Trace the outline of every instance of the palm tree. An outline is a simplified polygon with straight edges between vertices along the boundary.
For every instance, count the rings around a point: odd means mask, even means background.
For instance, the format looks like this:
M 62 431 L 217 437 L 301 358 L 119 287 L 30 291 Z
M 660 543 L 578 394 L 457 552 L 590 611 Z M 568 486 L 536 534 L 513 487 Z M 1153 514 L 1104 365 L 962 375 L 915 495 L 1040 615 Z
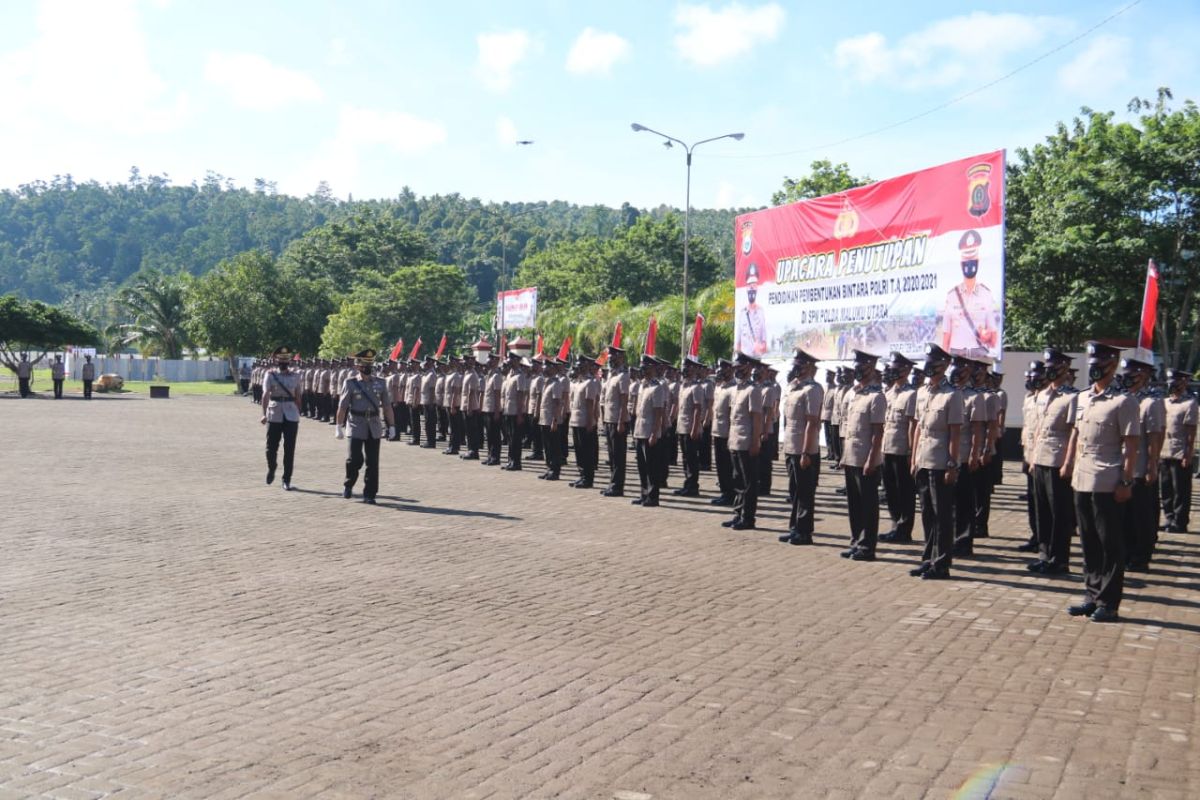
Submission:
M 164 275 L 156 271 L 149 271 L 141 275 L 134 284 L 121 290 L 120 301 L 124 311 L 133 321 L 125 326 L 127 342 L 136 343 L 143 354 L 156 354 L 168 359 L 181 359 L 185 347 L 190 342 L 185 326 L 185 302 L 187 291 L 187 277 L 179 275 Z

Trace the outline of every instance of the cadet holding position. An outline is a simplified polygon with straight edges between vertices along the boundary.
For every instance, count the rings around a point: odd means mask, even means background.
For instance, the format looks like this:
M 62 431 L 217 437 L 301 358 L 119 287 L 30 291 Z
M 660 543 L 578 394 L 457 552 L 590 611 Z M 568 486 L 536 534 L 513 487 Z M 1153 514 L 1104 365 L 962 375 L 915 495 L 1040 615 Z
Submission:
M 1029 564 L 1027 569 L 1032 572 L 1046 574 L 1063 574 L 1069 572 L 1070 543 L 1075 527 L 1074 505 L 1068 472 L 1063 470 L 1075 422 L 1075 392 L 1068 387 L 1070 359 L 1055 348 L 1047 348 L 1044 353 L 1046 388 L 1039 393 L 1037 403 L 1038 430 L 1034 438 L 1034 501 L 1039 547 L 1039 560 Z
M 1192 483 L 1192 469 L 1198 416 L 1197 399 L 1187 391 L 1192 374 L 1178 370 L 1168 370 L 1168 396 L 1164 402 L 1166 413 L 1166 432 L 1160 467 L 1161 498 L 1167 533 L 1188 533 Z
M 638 404 L 634 432 L 636 447 L 636 460 L 641 488 L 640 498 L 633 499 L 632 504 L 647 507 L 659 506 L 659 486 L 657 480 L 659 469 L 658 461 L 661 451 L 658 445 L 660 433 L 665 426 L 663 420 L 669 401 L 667 388 L 655 379 L 659 366 L 657 360 L 644 354 L 641 362 L 642 376 L 636 395 Z
M 570 412 L 569 422 L 572 432 L 576 463 L 581 477 L 570 484 L 574 488 L 591 489 L 593 485 L 597 456 L 595 452 L 596 441 L 593 437 L 599 415 L 600 383 L 594 376 L 594 360 L 585 356 L 580 356 L 578 362 L 578 377 L 572 384 L 569 398 Z
M 32 366 L 28 359 L 27 353 L 21 353 L 17 368 L 17 373 L 20 397 L 25 398 L 29 396 L 31 392 L 30 387 L 30 381 L 32 374 Z
M 53 387 L 54 399 L 62 399 L 63 395 L 63 385 L 65 378 L 65 369 L 61 355 L 55 355 L 54 359 L 50 367 Z
M 813 543 L 815 490 L 819 479 L 820 450 L 819 434 L 825 391 L 813 378 L 816 370 L 816 358 L 797 348 L 789 375 L 788 390 L 782 401 L 783 449 L 789 481 L 789 496 L 791 500 L 791 510 L 788 533 L 779 537 L 779 541 L 795 545 L 809 545 Z
M 1120 505 L 1131 500 L 1140 431 L 1138 403 L 1130 396 L 1116 391 L 1112 384 L 1119 361 L 1119 352 L 1116 348 L 1093 341 L 1087 344 L 1090 388 L 1076 395 L 1075 423 L 1062 472 L 1071 478 L 1084 565 L 1085 598 L 1067 610 L 1071 616 L 1088 616 L 1095 622 L 1116 621 L 1123 592 L 1125 557 L 1124 513 Z
M 349 432 L 349 455 L 346 461 L 346 476 L 342 497 L 349 499 L 365 460 L 366 469 L 362 497 L 364 503 L 375 504 L 379 481 L 378 470 L 380 441 L 385 435 L 382 417 L 386 419 L 388 439 L 395 435 L 393 413 L 386 384 L 382 379 L 372 376 L 376 352 L 369 348 L 354 355 L 359 377 L 346 380 L 340 396 L 336 421 L 336 439 L 344 439 Z
M 956 506 L 953 488 L 959 474 L 960 429 L 964 421 L 962 394 L 945 380 L 945 373 L 951 362 L 951 355 L 935 343 L 927 345 L 925 368 L 929 383 L 917 390 L 916 407 L 916 429 L 914 433 L 912 467 L 920 497 L 925 546 L 921 564 L 909 572 L 912 576 L 932 580 L 949 578 L 953 556 Z
M 1039 420 L 1039 409 L 1037 399 L 1040 392 L 1046 385 L 1044 362 L 1032 360 L 1025 374 L 1025 388 L 1026 394 L 1023 400 L 1023 425 L 1021 437 L 1023 454 L 1022 468 L 1026 479 L 1026 491 L 1025 496 L 1030 536 L 1026 542 L 1016 547 L 1019 552 L 1038 552 L 1037 522 L 1035 502 L 1033 459 L 1036 447 L 1036 436 Z
M 95 366 L 91 360 L 91 355 L 85 355 L 85 362 L 81 370 L 81 376 L 83 384 L 83 394 L 85 399 L 92 399 L 92 387 L 95 377 Z M 245 395 L 249 382 L 248 376 L 244 381 L 246 387 L 242 390 Z M 243 364 L 243 369 L 248 371 L 248 367 Z
M 711 505 L 724 506 L 731 506 L 735 498 L 732 458 L 729 448 L 732 403 L 735 387 L 733 379 L 733 363 L 721 357 L 717 363 L 717 371 L 713 402 L 713 437 L 715 465 L 719 495 L 710 501 Z
M 705 387 L 698 377 L 703 365 L 695 356 L 688 355 L 684 360 L 682 370 L 682 382 L 679 390 L 675 426 L 676 435 L 679 439 L 683 458 L 683 485 L 672 493 L 677 496 L 699 497 L 700 444 L 706 412 L 705 405 Z
M 1159 457 L 1163 446 L 1166 416 L 1163 400 L 1148 389 L 1154 370 L 1153 363 L 1129 357 L 1122 362 L 1123 373 L 1119 381 L 1123 388 L 1138 404 L 1141 429 L 1131 500 L 1126 506 L 1126 571 L 1147 571 L 1157 541 L 1159 512 L 1158 483 Z
M 917 392 L 908 381 L 913 362 L 900 353 L 893 351 L 890 355 L 884 373 L 885 398 L 887 405 L 887 415 L 884 428 L 882 477 L 887 505 L 891 519 L 891 530 L 879 537 L 882 542 L 911 543 L 916 509 L 916 491 L 911 460 L 911 442 L 913 434 Z
M 887 404 L 878 382 L 877 356 L 855 349 L 853 374 L 855 385 L 848 395 L 845 414 L 841 425 L 845 446 L 841 462 L 845 477 L 851 535 L 850 548 L 842 553 L 843 557 L 858 561 L 874 561 L 878 535 L 880 466 L 883 460 L 882 443 Z
M 738 353 L 735 359 L 735 376 L 737 380 L 731 400 L 729 449 L 732 461 L 735 496 L 733 505 L 734 517 L 721 525 L 736 530 L 751 530 L 756 528 L 758 492 L 758 460 L 762 442 L 763 420 L 763 392 L 752 379 L 753 370 L 762 366 L 762 362 L 743 353 Z
M 604 422 L 610 478 L 609 486 L 600 493 L 609 497 L 620 497 L 624 495 L 626 475 L 629 411 L 630 378 L 626 365 L 625 350 L 609 345 L 609 374 L 603 383 L 601 406 Z
M 267 466 L 266 485 L 272 484 L 276 473 L 278 447 L 282 436 L 284 448 L 282 486 L 286 492 L 291 490 L 295 447 L 300 417 L 298 401 L 302 383 L 299 375 L 288 368 L 293 355 L 291 349 L 285 346 L 278 348 L 273 352 L 276 368 L 266 372 L 261 403 L 263 413 L 260 423 L 267 425 L 266 456 Z

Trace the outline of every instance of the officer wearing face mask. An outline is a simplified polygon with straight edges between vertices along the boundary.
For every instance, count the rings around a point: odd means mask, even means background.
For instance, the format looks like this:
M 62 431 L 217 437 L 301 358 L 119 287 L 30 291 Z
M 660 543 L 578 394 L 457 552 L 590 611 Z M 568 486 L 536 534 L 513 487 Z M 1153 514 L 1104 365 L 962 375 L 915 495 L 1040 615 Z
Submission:
M 879 536 L 881 541 L 900 543 L 911 543 L 916 504 L 916 492 L 911 465 L 911 445 L 916 404 L 916 392 L 907 379 L 914 363 L 899 352 L 893 351 L 885 368 L 883 382 L 887 411 L 883 442 L 884 463 L 882 469 L 882 479 L 891 522 L 891 530 Z
M 342 497 L 350 498 L 360 470 L 365 462 L 366 468 L 362 497 L 364 503 L 375 504 L 378 487 L 378 467 L 380 442 L 385 432 L 382 420 L 386 420 L 386 434 L 389 439 L 395 437 L 394 416 L 386 383 L 381 379 L 372 375 L 376 353 L 373 349 L 366 349 L 354 355 L 358 377 L 350 377 L 344 382 L 339 401 L 335 424 L 336 438 L 340 440 L 349 435 L 349 453 L 346 463 L 346 476 Z
M 276 349 L 272 355 L 277 367 L 266 372 L 261 403 L 263 413 L 260 422 L 267 427 L 266 454 L 267 466 L 266 485 L 272 484 L 276 473 L 278 448 L 282 437 L 284 448 L 282 485 L 285 490 L 291 490 L 295 447 L 300 415 L 301 376 L 289 368 L 294 352 L 285 346 Z
M 977 230 L 966 230 L 958 242 L 963 280 L 947 293 L 942 313 L 941 347 L 952 354 L 973 358 L 998 355 L 999 335 L 999 307 L 990 289 L 978 280 L 979 258 L 982 237 Z
M 1188 533 L 1192 483 L 1192 468 L 1198 417 L 1197 398 L 1187 390 L 1192 374 L 1176 369 L 1167 371 L 1168 395 L 1164 401 L 1166 416 L 1165 438 L 1160 468 L 1161 484 L 1161 499 L 1168 533 Z
M 1087 344 L 1090 388 L 1076 395 L 1075 426 L 1062 470 L 1071 480 L 1075 495 L 1074 502 L 1084 565 L 1085 595 L 1082 601 L 1068 608 L 1071 616 L 1088 616 L 1095 622 L 1116 622 L 1122 597 L 1125 560 L 1124 504 L 1131 499 L 1141 431 L 1138 404 L 1134 398 L 1115 389 L 1113 382 L 1119 363 L 1119 349 L 1094 341 Z
M 974 533 L 976 526 L 976 483 L 983 479 L 983 458 L 986 446 L 988 427 L 988 411 L 985 397 L 973 386 L 973 377 L 976 369 L 983 367 L 962 356 L 955 356 L 950 370 L 949 379 L 953 387 L 961 392 L 963 400 L 963 420 L 960 430 L 959 457 L 962 463 L 955 486 L 955 555 L 962 557 L 973 556 Z
M 927 580 L 948 579 L 953 558 L 956 507 L 954 487 L 960 475 L 960 431 L 964 421 L 962 393 L 944 378 L 952 357 L 936 344 L 930 343 L 926 349 L 925 371 L 928 375 L 928 383 L 917 391 L 915 407 L 916 426 L 913 438 L 912 470 L 920 500 L 925 546 L 921 563 L 909 574 Z
M 1063 470 L 1069 444 L 1075 424 L 1075 390 L 1068 385 L 1071 379 L 1070 358 L 1057 348 L 1046 348 L 1043 354 L 1045 386 L 1037 395 L 1037 430 L 1033 438 L 1033 495 L 1039 558 L 1026 567 L 1031 572 L 1050 575 L 1069 573 L 1070 542 L 1075 528 L 1074 504 L 1068 473 Z
M 789 494 L 791 509 L 788 533 L 778 538 L 782 542 L 798 545 L 813 544 L 814 496 L 819 477 L 819 438 L 820 414 L 824 398 L 824 389 L 814 379 L 817 360 L 804 351 L 797 348 L 788 377 L 789 381 L 787 394 L 783 397 L 781 417 L 783 428 L 783 448 L 789 481 Z
M 1163 446 L 1166 416 L 1163 400 L 1149 388 L 1154 369 L 1151 359 L 1126 358 L 1122 363 L 1122 372 L 1115 377 L 1114 383 L 1135 399 L 1138 404 L 1141 429 L 1131 500 L 1124 506 L 1126 513 L 1125 526 L 1126 569 L 1130 571 L 1147 571 L 1157 539 L 1159 512 L 1158 488 L 1159 480 L 1159 457 Z
M 757 358 L 765 354 L 768 348 L 767 343 L 766 323 L 764 311 L 756 302 L 759 279 L 757 265 L 752 263 L 748 268 L 746 280 L 747 288 L 747 305 L 738 316 L 737 335 L 735 342 L 735 350 Z
M 1035 435 L 1037 431 L 1039 419 L 1038 394 L 1046 385 L 1044 361 L 1036 360 L 1031 362 L 1024 376 L 1025 395 L 1022 402 L 1023 424 L 1021 437 L 1023 454 L 1022 470 L 1026 480 L 1026 491 L 1024 499 L 1026 501 L 1030 536 L 1026 542 L 1015 548 L 1022 552 L 1038 552 L 1037 528 L 1034 498 L 1034 473 L 1033 460 L 1035 448 Z
M 848 395 L 842 424 L 845 446 L 841 464 L 844 471 L 850 523 L 851 545 L 841 556 L 858 561 L 874 561 L 878 537 L 880 468 L 883 461 L 882 444 L 887 405 L 879 383 L 880 376 L 876 366 L 879 357 L 855 349 L 853 373 L 855 383 Z

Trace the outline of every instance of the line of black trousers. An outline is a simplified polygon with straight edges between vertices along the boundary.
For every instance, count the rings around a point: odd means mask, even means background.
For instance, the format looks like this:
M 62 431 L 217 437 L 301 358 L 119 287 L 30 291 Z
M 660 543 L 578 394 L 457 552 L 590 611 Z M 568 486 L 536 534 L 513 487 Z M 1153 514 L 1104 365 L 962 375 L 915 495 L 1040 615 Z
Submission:
M 302 395 L 301 415 L 320 421 L 329 421 L 332 417 L 334 412 L 332 395 L 325 393 L 319 393 L 307 392 Z
M 747 450 L 730 450 L 734 495 L 734 518 L 748 525 L 756 525 L 758 501 L 758 454 L 753 455 Z
M 884 491 L 893 530 L 901 540 L 911 538 L 915 520 L 916 506 L 916 487 L 911 468 L 911 457 L 906 454 L 885 454 L 881 468 Z
M 728 437 L 714 437 L 714 462 L 717 474 L 717 482 L 721 497 L 731 500 L 735 497 L 735 487 L 733 475 L 733 462 L 731 452 L 728 447 Z
M 641 489 L 641 496 L 644 504 L 649 503 L 658 504 L 660 489 L 663 482 L 661 475 L 667 471 L 666 456 L 666 451 L 660 438 L 652 446 L 648 438 L 636 438 L 636 461 Z
M 1144 476 L 1135 480 L 1130 501 L 1121 505 L 1125 515 L 1123 525 L 1126 533 L 1125 540 L 1127 563 L 1138 565 L 1147 565 L 1151 560 L 1157 543 L 1160 510 L 1158 481 L 1147 483 Z
M 366 464 L 362 494 L 363 498 L 375 498 L 378 490 L 378 472 L 380 439 L 376 438 L 361 439 L 357 438 L 348 438 L 349 453 L 346 463 L 346 478 L 343 486 L 348 489 L 353 489 L 358 477 L 360 469 Z
M 85 399 L 91 399 L 92 395 L 93 380 L 82 380 L 83 388 L 83 395 Z
M 683 482 L 681 489 L 686 493 L 699 493 L 700 445 L 700 441 L 691 439 L 687 432 L 677 434 L 678 442 L 677 446 L 682 454 Z
M 1036 528 L 1040 559 L 1056 567 L 1069 567 L 1070 544 L 1076 525 L 1074 498 L 1070 482 L 1059 474 L 1059 468 L 1050 466 L 1034 465 L 1032 499 L 1035 505 Z
M 299 421 L 268 422 L 266 437 L 266 462 L 269 470 L 273 473 L 277 467 L 277 455 L 281 438 L 283 443 L 283 469 L 282 480 L 287 483 L 291 482 L 293 472 L 295 448 Z
M 610 492 L 623 494 L 626 480 L 626 473 L 628 438 L 628 428 L 623 432 L 618 432 L 618 423 L 606 423 L 605 428 L 607 455 L 610 474 L 610 479 L 608 488 Z
M 53 386 L 54 399 L 62 399 L 63 395 L 63 386 L 64 382 L 62 379 L 52 380 Z
M 1183 467 L 1180 459 L 1164 459 L 1160 461 L 1159 474 L 1162 509 L 1167 525 L 1173 528 L 1187 530 L 1189 526 L 1192 488 L 1192 474 L 1190 469 Z
M 809 464 L 807 468 L 801 465 L 802 455 L 786 454 L 785 461 L 789 482 L 789 495 L 791 499 L 791 511 L 789 519 L 789 532 L 794 535 L 811 538 L 814 531 L 815 493 L 819 480 L 820 458 L 819 454 L 809 454 Z
M 488 461 L 499 464 L 501 453 L 501 446 L 506 437 L 502 435 L 504 417 L 496 412 L 483 412 L 483 423 L 486 430 L 486 436 L 488 452 Z
M 576 463 L 580 473 L 580 479 L 590 487 L 593 483 L 596 469 L 598 465 L 598 447 L 597 432 L 595 428 L 590 429 L 580 426 L 572 426 L 572 434 Z
M 1087 601 L 1114 611 L 1118 610 L 1123 594 L 1123 584 L 1125 565 L 1125 534 L 1123 530 L 1124 511 L 1116 501 L 1114 493 L 1075 492 L 1074 502 L 1084 566 L 1085 592 Z
M 878 539 L 879 515 L 879 496 L 880 476 L 878 468 L 869 474 L 861 467 L 843 465 L 850 522 L 851 547 L 869 553 L 874 553 Z
M 955 535 L 956 500 L 954 486 L 945 482 L 946 471 L 922 468 L 917 471 L 915 483 L 919 494 L 925 544 L 922 561 L 938 572 L 946 572 L 952 565 Z
M 524 419 L 518 415 L 506 414 L 503 419 L 507 429 L 508 449 L 507 461 L 506 466 L 521 467 L 522 447 L 525 430 Z

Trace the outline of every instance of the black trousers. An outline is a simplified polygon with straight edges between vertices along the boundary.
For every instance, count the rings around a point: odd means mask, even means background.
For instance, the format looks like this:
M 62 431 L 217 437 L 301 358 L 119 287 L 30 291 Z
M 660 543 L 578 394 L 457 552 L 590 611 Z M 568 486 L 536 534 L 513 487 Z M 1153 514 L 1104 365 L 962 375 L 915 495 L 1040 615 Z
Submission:
M 840 430 L 840 425 L 830 424 L 830 429 L 832 433 L 832 438 L 827 438 L 827 442 L 831 451 L 833 458 L 836 462 L 840 462 L 843 454 L 842 442 Z
M 660 439 L 664 444 L 666 448 L 666 456 L 669 465 L 677 465 L 680 448 L 677 436 L 677 429 L 673 422 L 665 432 L 664 436 Z
M 710 423 L 703 427 L 701 439 L 699 443 L 700 452 L 699 465 L 701 471 L 710 471 L 712 468 L 712 427 Z
M 561 425 L 553 431 L 549 425 L 540 425 L 543 441 L 543 447 L 547 472 L 554 475 L 558 475 L 563 464 L 563 452 L 561 448 Z
M 1125 563 L 1125 542 L 1122 528 L 1123 512 L 1112 493 L 1076 492 L 1074 501 L 1084 565 L 1084 573 L 1087 601 L 1117 611 L 1122 598 Z
M 409 406 L 405 402 L 394 403 L 393 406 L 396 422 L 397 437 L 408 432 L 411 417 L 410 416 Z
M 1073 502 L 1073 492 L 1068 481 L 1060 476 L 1058 468 L 1049 466 L 1035 465 L 1034 470 L 1034 496 L 1040 559 L 1055 566 L 1069 566 L 1070 542 L 1075 526 L 1075 516 Z
M 830 460 L 835 460 L 835 447 L 834 442 L 836 438 L 836 431 L 829 420 L 822 420 L 822 426 L 826 443 L 826 458 Z
M 732 458 L 734 495 L 734 517 L 747 524 L 756 524 L 758 500 L 758 460 L 761 455 L 753 455 L 747 450 L 730 450 L 731 460 Z
M 660 469 L 659 464 L 661 449 L 658 441 L 652 447 L 648 438 L 636 438 L 636 462 L 640 482 L 643 504 L 650 503 L 657 504 L 659 500 L 659 488 L 657 477 Z
M 508 451 L 507 464 L 511 466 L 520 467 L 522 455 L 522 444 L 524 436 L 524 420 L 516 415 L 505 415 L 504 419 L 508 433 Z
M 605 430 L 608 462 L 610 473 L 610 482 L 608 488 L 610 492 L 623 494 L 626 480 L 627 446 L 628 432 L 618 432 L 618 423 L 606 423 Z
M 735 493 L 733 474 L 733 465 L 731 453 L 728 447 L 728 437 L 714 437 L 714 455 L 717 478 L 717 485 L 722 497 L 732 499 Z
M 915 482 L 920 497 L 922 520 L 925 542 L 923 561 L 936 570 L 945 571 L 951 567 L 954 546 L 956 505 L 952 486 L 945 483 L 945 470 L 918 469 Z
M 814 528 L 815 492 L 819 479 L 820 455 L 809 454 L 809 466 L 805 468 L 801 466 L 802 455 L 787 454 L 785 460 L 789 481 L 789 495 L 792 499 L 792 504 L 789 525 L 791 535 L 811 538 Z
M 902 539 L 910 539 L 913 531 L 916 509 L 916 486 L 911 470 L 911 459 L 910 455 L 892 454 L 885 454 L 882 466 L 882 480 L 893 531 Z
M 436 443 L 436 437 L 438 417 L 438 410 L 436 406 L 431 404 L 424 405 L 426 447 L 434 447 Z
M 250 383 L 248 379 L 239 379 L 239 386 L 241 394 L 244 395 L 249 391 L 249 383 Z
M 320 393 L 320 411 L 319 420 L 325 422 L 331 421 L 334 413 L 332 397 L 331 393 Z
M 1035 507 L 1034 490 L 1034 472 L 1035 468 L 1031 465 L 1027 465 L 1025 473 L 1028 523 L 1030 532 L 1030 541 L 1035 544 L 1037 543 L 1037 517 Z
M 1167 525 L 1173 528 L 1185 530 L 1189 528 L 1192 482 L 1192 474 L 1190 469 L 1185 469 L 1180 459 L 1165 459 L 1160 461 L 1159 475 L 1162 507 Z
M 974 510 L 972 524 L 972 538 L 987 538 L 990 534 L 989 530 L 990 508 L 995 481 L 995 475 L 993 465 L 997 463 L 994 457 L 991 462 L 982 466 L 973 475 Z
M 879 520 L 879 493 L 880 477 L 878 469 L 867 475 L 862 467 L 844 466 L 851 533 L 851 547 L 873 554 L 877 544 Z
M 92 390 L 93 380 L 83 380 L 83 395 L 85 399 L 91 399 L 92 395 Z
M 464 442 L 465 424 L 465 419 L 462 410 L 447 409 L 449 429 L 449 445 L 448 449 L 452 452 L 458 452 Z
M 27 378 L 18 378 L 19 391 L 20 397 L 24 398 L 29 396 L 30 392 L 30 380 Z
M 420 444 L 421 440 L 421 434 L 423 414 L 421 407 L 417 406 L 413 408 L 413 417 L 410 431 L 411 439 L 411 444 Z
M 349 442 L 349 456 L 346 462 L 346 479 L 344 483 L 344 487 L 352 489 L 357 481 L 359 472 L 365 463 L 366 467 L 362 494 L 364 498 L 374 498 L 378 490 L 378 472 L 380 439 L 372 438 L 365 439 L 351 438 Z
M 679 440 L 678 445 L 683 457 L 683 470 L 684 478 L 682 488 L 687 493 L 699 493 L 700 441 L 691 439 L 686 432 L 677 434 Z
M 502 439 L 501 433 L 502 417 L 499 413 L 492 412 L 490 413 L 485 413 L 486 423 L 488 454 L 487 460 L 497 464 L 500 460 Z
M 586 484 L 591 485 L 594 481 L 596 462 L 596 456 L 593 451 L 594 443 L 594 431 L 580 426 L 572 426 L 572 433 L 576 464 L 580 472 L 580 479 Z
M 448 407 L 442 406 L 437 406 L 438 434 L 439 439 L 445 440 L 449 432 L 450 419 Z
M 956 508 L 955 519 L 955 544 L 961 554 L 973 552 L 975 505 L 975 484 L 982 476 L 980 471 L 972 472 L 964 465 L 958 471 L 958 475 L 954 487 Z
M 295 446 L 299 424 L 297 421 L 268 422 L 266 441 L 266 460 L 269 470 L 275 472 L 277 465 L 277 454 L 281 438 L 283 442 L 283 470 L 282 481 L 290 483 L 293 471 Z
M 470 412 L 463 412 L 466 431 L 466 444 L 469 453 L 477 455 L 482 446 L 483 434 L 483 416 L 481 411 L 472 411 Z
M 655 453 L 655 480 L 659 489 L 667 488 L 669 475 L 670 465 L 669 459 L 671 447 L 675 445 L 674 436 L 670 434 L 669 430 L 659 437 L 654 447 Z
M 1142 566 L 1149 564 L 1157 543 L 1160 505 L 1158 482 L 1147 483 L 1143 476 L 1135 481 L 1130 502 L 1123 504 L 1126 517 L 1124 522 L 1127 563 Z
M 61 379 L 51 381 L 53 384 L 54 399 L 61 399 L 63 395 L 63 387 L 64 381 Z
M 534 460 L 540 460 L 544 458 L 544 438 L 540 427 L 532 417 L 527 420 L 527 426 L 526 433 L 522 433 L 522 438 L 528 438 L 531 449 L 530 459 Z
M 761 444 L 758 459 L 758 489 L 760 495 L 768 495 L 772 492 L 773 463 L 778 454 L 778 439 L 774 432 L 768 434 Z

